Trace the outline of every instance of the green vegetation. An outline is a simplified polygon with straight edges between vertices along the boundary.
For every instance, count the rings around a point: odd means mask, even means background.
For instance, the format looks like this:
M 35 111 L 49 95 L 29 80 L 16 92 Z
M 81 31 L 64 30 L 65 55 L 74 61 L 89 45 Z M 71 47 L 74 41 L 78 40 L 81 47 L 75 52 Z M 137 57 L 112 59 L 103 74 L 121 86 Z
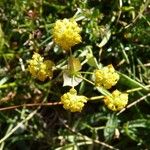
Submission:
M 150 0 L 71 0 L 0 0 L 0 150 L 27 150 L 31 149 L 44 150 L 90 150 L 117 149 L 122 150 L 126 149 L 131 150 L 146 150 L 150 149 L 150 110 L 150 30 Z M 71 51 L 64 51 L 57 43 L 53 36 L 54 30 L 54 23 L 58 20 L 73 18 L 77 23 L 81 29 L 82 42 L 80 42 L 80 38 L 72 44 Z M 101 87 L 101 83 L 96 87 L 94 81 L 94 71 L 112 64 L 116 71 L 114 75 L 115 81 L 112 88 Z M 108 107 L 105 96 L 110 96 L 117 89 L 124 93 L 128 94 L 128 104 L 123 106 L 118 109 L 112 109 L 112 105 Z M 31 71 L 29 69 L 29 64 L 32 65 L 32 56 L 37 53 L 44 59 L 42 63 L 46 66 L 45 70 L 40 66 L 44 71 L 44 75 L 39 74 L 35 75 L 34 68 L 30 67 Z M 70 111 L 63 108 L 61 99 L 65 100 L 65 107 L 68 108 L 66 101 L 66 97 L 71 100 L 80 98 L 81 102 L 81 109 L 74 108 Z M 72 96 L 62 96 L 70 90 L 73 85 Z M 72 79 L 76 81 L 72 84 Z M 75 112 L 80 111 L 83 106 L 82 112 Z M 37 78 L 39 75 L 41 80 Z

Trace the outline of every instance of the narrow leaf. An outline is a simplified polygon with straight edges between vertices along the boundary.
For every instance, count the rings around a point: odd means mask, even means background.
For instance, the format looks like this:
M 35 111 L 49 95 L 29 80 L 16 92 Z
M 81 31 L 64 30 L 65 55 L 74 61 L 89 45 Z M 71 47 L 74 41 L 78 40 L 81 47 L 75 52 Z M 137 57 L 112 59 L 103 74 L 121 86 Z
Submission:
M 116 129 L 118 125 L 118 121 L 116 116 L 113 114 L 111 115 L 110 115 L 106 124 L 106 126 L 104 130 L 104 136 L 106 141 L 111 140 L 115 132 L 115 128 Z
M 120 79 L 122 83 L 123 81 L 123 84 L 127 85 L 127 86 L 132 88 L 136 88 L 140 87 L 145 90 L 148 91 L 149 89 L 145 87 L 145 86 L 138 82 L 132 79 L 126 75 L 122 73 L 118 72 L 118 74 L 119 74 L 121 78 Z
M 111 36 L 111 31 L 109 29 L 105 34 L 101 42 L 99 43 L 101 44 L 96 45 L 101 48 L 102 47 L 107 43 Z

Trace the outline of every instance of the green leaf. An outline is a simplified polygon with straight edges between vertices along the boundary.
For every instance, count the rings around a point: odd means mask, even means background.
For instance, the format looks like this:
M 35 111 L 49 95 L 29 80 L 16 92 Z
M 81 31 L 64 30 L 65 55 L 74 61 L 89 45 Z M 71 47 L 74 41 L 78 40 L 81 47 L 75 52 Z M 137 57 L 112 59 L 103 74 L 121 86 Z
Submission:
M 102 87 L 96 87 L 96 88 L 99 92 L 105 96 L 112 96 L 110 92 L 104 88 Z
M 148 119 L 136 119 L 138 120 L 129 121 L 127 125 L 128 125 L 128 128 L 150 128 L 150 120 Z
M 120 9 L 123 11 L 133 11 L 134 9 L 134 7 L 130 6 L 124 6 Z
M 118 120 L 115 114 L 112 114 L 108 116 L 108 120 L 106 124 L 106 126 L 104 130 L 104 136 L 106 141 L 107 141 L 111 140 L 115 132 L 116 127 L 117 129 L 118 124 Z
M 69 56 L 68 65 L 68 72 L 69 70 L 70 74 L 74 74 L 79 71 L 80 71 L 82 67 L 80 62 L 79 59 L 72 56 L 70 58 Z
M 128 122 L 124 124 L 123 129 L 123 130 L 127 136 L 128 135 L 132 140 L 136 141 L 140 141 L 142 140 L 140 134 L 139 136 L 140 130 L 138 129 L 142 128 L 144 128 L 148 130 L 150 129 L 150 120 L 148 119 L 139 119 L 135 120 L 129 121 Z M 141 129 L 142 132 L 143 129 Z
M 111 31 L 109 29 L 104 35 L 104 36 L 101 42 L 99 42 L 101 43 L 96 45 L 101 48 L 102 47 L 108 42 L 111 36 Z
M 138 82 L 132 79 L 126 75 L 122 73 L 118 72 L 118 74 L 119 74 L 121 78 L 120 77 L 121 82 L 131 88 L 136 88 L 140 87 L 145 90 L 148 91 L 149 89 L 145 87 L 145 86 Z
M 0 82 L 0 86 L 6 83 L 9 79 L 8 77 L 5 77 L 1 79 Z
M 91 66 L 97 68 L 98 68 L 98 66 L 97 59 L 92 55 L 94 54 L 87 54 L 86 59 L 87 59 L 87 63 Z

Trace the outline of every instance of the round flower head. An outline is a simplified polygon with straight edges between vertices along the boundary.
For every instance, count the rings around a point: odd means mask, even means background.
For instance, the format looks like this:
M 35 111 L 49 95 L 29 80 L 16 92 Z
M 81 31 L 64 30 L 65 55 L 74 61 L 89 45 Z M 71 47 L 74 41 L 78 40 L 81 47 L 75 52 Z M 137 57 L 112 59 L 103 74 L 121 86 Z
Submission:
M 33 55 L 31 60 L 28 61 L 29 65 L 28 64 L 28 69 L 29 71 L 32 75 L 33 76 L 36 78 L 37 78 L 42 81 L 43 81 L 48 77 L 52 78 L 53 74 L 52 68 L 54 65 L 54 63 L 53 62 L 49 60 L 43 61 L 44 58 L 39 55 L 38 53 L 34 53 L 34 55 Z
M 128 101 L 128 94 L 126 93 L 121 93 L 120 91 L 116 90 L 112 93 L 112 96 L 105 96 L 104 98 L 104 102 L 107 106 L 108 108 L 114 111 L 118 111 L 122 109 L 127 105 Z
M 119 77 L 118 73 L 117 73 L 112 65 L 107 65 L 109 66 L 104 67 L 101 69 L 97 70 L 94 72 L 95 78 L 95 85 L 98 86 L 102 86 L 107 89 L 109 89 L 117 83 L 119 79 Z
M 69 92 L 65 93 L 62 97 L 61 95 L 61 101 L 63 105 L 63 106 L 66 110 L 70 110 L 72 112 L 81 112 L 83 107 L 84 107 L 84 103 L 88 102 L 87 101 L 87 97 L 83 96 L 81 96 L 77 95 L 77 91 L 73 88 L 71 88 Z
M 53 37 L 55 42 L 65 50 L 70 50 L 71 47 L 81 42 L 81 37 L 79 33 L 81 32 L 81 28 L 79 28 L 79 27 L 75 20 L 73 19 L 65 19 L 61 20 L 57 20 L 54 25 L 53 32 Z

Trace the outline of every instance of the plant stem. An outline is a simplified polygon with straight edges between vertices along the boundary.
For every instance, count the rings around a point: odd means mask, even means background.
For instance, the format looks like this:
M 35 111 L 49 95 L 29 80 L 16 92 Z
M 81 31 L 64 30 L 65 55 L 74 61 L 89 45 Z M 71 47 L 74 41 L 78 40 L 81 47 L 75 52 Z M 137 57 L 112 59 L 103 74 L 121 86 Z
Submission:
M 44 106 L 51 106 L 60 105 L 63 103 L 59 102 L 55 102 L 51 103 L 42 103 L 28 104 L 24 104 L 12 106 L 1 108 L 0 107 L 0 111 L 10 110 L 23 107 L 31 107 Z

